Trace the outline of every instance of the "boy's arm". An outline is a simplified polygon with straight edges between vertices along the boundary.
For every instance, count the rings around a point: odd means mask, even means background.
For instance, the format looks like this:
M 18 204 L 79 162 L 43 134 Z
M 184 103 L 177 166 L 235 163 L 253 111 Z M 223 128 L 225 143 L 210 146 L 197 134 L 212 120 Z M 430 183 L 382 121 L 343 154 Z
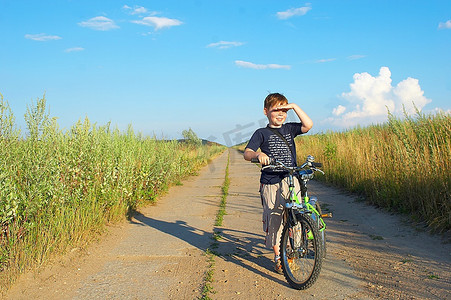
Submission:
M 289 103 L 289 104 L 278 107 L 278 109 L 282 109 L 284 108 L 289 109 L 293 109 L 298 117 L 302 124 L 301 129 L 302 133 L 307 133 L 312 127 L 313 126 L 313 122 L 310 118 L 297 104 L 293 103 Z
M 252 160 L 250 159 L 257 158 L 262 165 L 266 165 L 269 164 L 269 158 L 265 153 L 261 152 L 257 152 L 249 148 L 246 148 L 244 152 L 244 159 L 248 161 L 250 161 Z

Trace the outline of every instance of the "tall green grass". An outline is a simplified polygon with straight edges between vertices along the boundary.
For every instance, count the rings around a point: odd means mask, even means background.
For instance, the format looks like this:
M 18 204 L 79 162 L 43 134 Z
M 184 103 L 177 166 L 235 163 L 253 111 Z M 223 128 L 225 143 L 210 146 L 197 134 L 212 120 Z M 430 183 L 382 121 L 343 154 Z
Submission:
M 433 115 L 425 115 L 418 112 L 414 117 L 406 116 L 402 119 L 389 115 L 389 122 L 382 125 L 357 128 L 344 132 L 332 132 L 303 137 L 297 140 L 298 161 L 303 161 L 308 154 L 314 155 L 317 161 L 323 162 L 325 173 L 324 180 L 346 188 L 351 191 L 361 193 L 373 204 L 393 210 L 410 214 L 416 221 L 424 221 L 433 229 L 443 232 L 451 229 L 451 118 L 449 114 L 440 113 Z
M 63 252 L 70 248 L 83 246 L 103 231 L 106 223 L 120 220 L 143 204 L 152 202 L 172 184 L 178 183 L 182 178 L 196 173 L 198 169 L 214 156 L 223 151 L 224 147 L 217 145 L 197 145 L 172 141 L 161 141 L 136 134 L 130 125 L 126 132 L 122 132 L 117 129 L 111 129 L 109 124 L 101 126 L 92 123 L 87 119 L 78 122 L 65 132 L 60 129 L 55 118 L 51 118 L 46 111 L 45 96 L 29 106 L 25 115 L 28 131 L 26 139 L 16 128 L 14 116 L 6 100 L 0 95 L 0 285 L 3 291 L 20 272 L 45 262 L 52 254 Z

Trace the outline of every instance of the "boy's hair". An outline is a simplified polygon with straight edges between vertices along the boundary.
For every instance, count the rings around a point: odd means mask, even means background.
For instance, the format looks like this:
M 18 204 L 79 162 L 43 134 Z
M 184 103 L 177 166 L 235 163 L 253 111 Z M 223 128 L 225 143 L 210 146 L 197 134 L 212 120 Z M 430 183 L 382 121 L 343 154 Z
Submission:
M 264 108 L 266 108 L 268 110 L 275 105 L 282 104 L 287 104 L 288 102 L 287 98 L 283 95 L 279 93 L 270 93 L 265 99 L 264 104 Z

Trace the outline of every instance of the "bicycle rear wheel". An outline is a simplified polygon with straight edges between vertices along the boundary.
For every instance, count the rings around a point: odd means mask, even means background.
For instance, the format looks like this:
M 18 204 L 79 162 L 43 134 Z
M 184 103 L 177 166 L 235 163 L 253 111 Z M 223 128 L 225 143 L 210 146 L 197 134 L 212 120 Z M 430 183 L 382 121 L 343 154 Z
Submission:
M 294 288 L 300 290 L 306 289 L 313 285 L 320 273 L 322 265 L 322 244 L 317 225 L 309 215 L 297 215 L 298 223 L 294 226 L 290 226 L 289 221 L 285 224 L 282 235 L 280 247 L 282 267 L 284 275 L 289 284 Z

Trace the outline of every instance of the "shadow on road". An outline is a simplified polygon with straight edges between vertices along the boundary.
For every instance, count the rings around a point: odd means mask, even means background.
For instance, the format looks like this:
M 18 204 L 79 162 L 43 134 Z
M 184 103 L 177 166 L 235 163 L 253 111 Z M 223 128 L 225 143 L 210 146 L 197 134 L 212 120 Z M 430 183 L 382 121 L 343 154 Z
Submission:
M 264 239 L 263 236 L 255 234 L 251 232 L 235 230 L 219 227 L 215 228 L 216 236 L 221 237 L 216 241 L 214 237 L 213 232 L 209 232 L 196 228 L 181 220 L 177 220 L 174 222 L 169 222 L 151 218 L 140 213 L 136 212 L 130 222 L 133 224 L 141 226 L 148 226 L 184 241 L 204 252 L 208 249 L 226 261 L 231 262 L 253 272 L 258 275 L 286 286 L 288 285 L 280 276 L 275 273 L 272 276 L 273 261 L 263 255 L 268 253 L 263 244 Z

